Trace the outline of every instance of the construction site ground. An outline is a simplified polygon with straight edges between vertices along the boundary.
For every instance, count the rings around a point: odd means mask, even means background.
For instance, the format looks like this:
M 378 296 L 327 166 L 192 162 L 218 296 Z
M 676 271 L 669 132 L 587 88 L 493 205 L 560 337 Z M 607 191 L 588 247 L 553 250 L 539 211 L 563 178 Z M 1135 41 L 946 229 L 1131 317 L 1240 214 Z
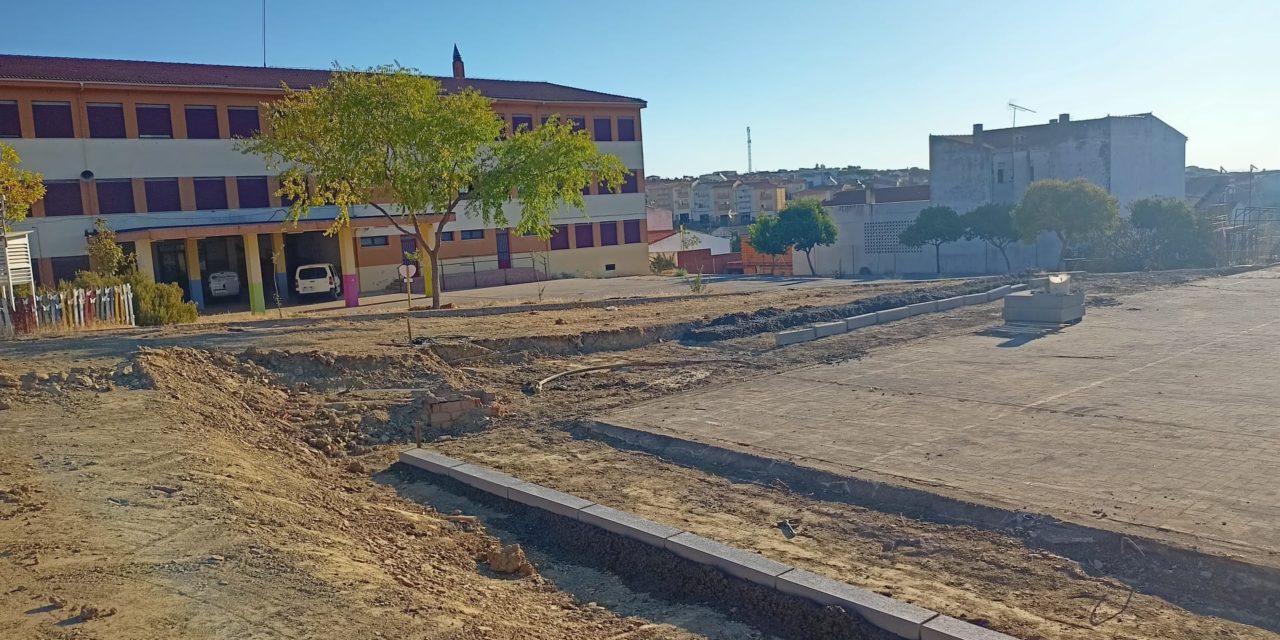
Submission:
M 961 349 L 976 339 L 999 321 L 997 303 L 933 314 L 778 350 L 764 331 L 705 341 L 681 340 L 690 331 L 732 316 L 736 326 L 880 295 L 895 295 L 948 283 L 878 283 L 835 287 L 776 287 L 752 294 L 716 293 L 643 304 L 539 311 L 486 308 L 483 315 L 414 318 L 411 327 L 427 343 L 409 346 L 403 318 L 355 317 L 232 323 L 0 342 L 0 479 L 0 638 L 241 638 L 245 637 L 600 638 L 736 637 L 605 599 L 585 601 L 551 571 L 524 576 L 497 571 L 501 542 L 476 521 L 416 494 L 388 468 L 422 422 L 420 396 L 477 388 L 496 392 L 503 415 L 425 431 L 426 444 L 441 451 L 1023 638 L 1276 638 L 1260 628 L 1193 613 L 1002 533 L 937 524 L 806 496 L 779 485 L 748 484 L 568 434 L 571 425 L 654 401 L 693 412 L 697 394 L 857 361 L 871 371 L 916 349 Z M 1080 334 L 1118 332 L 1119 318 L 1159 307 L 1204 321 L 1242 306 L 1274 304 L 1273 271 L 1242 279 L 1197 272 L 1098 276 L 1087 281 L 1091 306 L 1085 323 L 1054 337 L 998 352 L 1001 359 Z M 1263 561 L 1246 550 L 1218 548 L 1223 533 L 1247 542 L 1249 509 L 1202 488 L 1186 488 L 1183 511 L 1226 510 L 1234 521 L 1210 534 L 1191 527 L 1180 542 Z M 1200 422 L 1223 416 L 1242 428 L 1260 425 L 1268 396 L 1240 389 L 1248 415 L 1206 410 Z M 1184 318 L 1180 350 L 1216 353 L 1236 340 L 1215 340 Z M 561 377 L 536 394 L 524 393 L 530 383 L 562 371 L 624 361 L 649 363 Z M 1181 302 L 1236 280 L 1223 295 L 1243 296 L 1198 310 Z M 985 475 L 956 473 L 951 490 L 987 495 Z M 1118 360 L 1077 380 L 1072 389 L 1120 372 Z M 947 449 L 935 469 L 962 468 L 963 451 Z M 1247 455 L 1238 465 L 1265 482 L 1268 471 Z M 1245 360 L 1250 375 L 1267 376 L 1261 360 Z M 1054 474 L 1077 461 L 1040 460 Z M 788 540 L 776 525 L 790 519 L 798 534 Z M 1093 461 L 1094 480 L 1107 486 L 1104 464 Z M 1134 449 L 1132 462 L 1150 464 L 1148 452 Z M 1109 505 L 1133 494 L 1113 495 L 1098 487 Z M 1181 407 L 1205 394 L 1182 392 Z M 1228 460 L 1216 440 L 1210 458 Z M 969 422 L 942 414 L 939 423 Z

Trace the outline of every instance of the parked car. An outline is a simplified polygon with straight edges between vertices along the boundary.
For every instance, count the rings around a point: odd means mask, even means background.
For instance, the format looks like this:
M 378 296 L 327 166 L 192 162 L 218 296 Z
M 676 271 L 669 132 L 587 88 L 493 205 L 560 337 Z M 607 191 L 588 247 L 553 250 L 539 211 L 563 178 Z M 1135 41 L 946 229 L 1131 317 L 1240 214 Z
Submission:
M 217 271 L 209 274 L 208 279 L 208 284 L 211 297 L 216 298 L 235 297 L 240 295 L 240 280 L 237 272 L 231 271 Z
M 331 295 L 333 299 L 341 299 L 343 294 L 340 281 L 332 264 L 322 263 L 317 263 L 299 266 L 295 273 L 295 288 L 298 296 L 322 294 Z

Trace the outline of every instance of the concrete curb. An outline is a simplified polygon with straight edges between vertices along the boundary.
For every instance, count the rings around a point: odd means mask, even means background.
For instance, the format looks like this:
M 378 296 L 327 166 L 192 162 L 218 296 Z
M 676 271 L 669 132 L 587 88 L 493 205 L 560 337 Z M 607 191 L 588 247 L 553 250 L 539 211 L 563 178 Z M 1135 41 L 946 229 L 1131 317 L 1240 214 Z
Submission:
M 615 534 L 666 550 L 689 561 L 712 567 L 729 575 L 826 606 L 837 605 L 856 613 L 873 625 L 906 640 L 1013 640 L 1017 639 L 975 625 L 778 562 L 755 553 L 727 545 L 543 486 L 523 481 L 493 469 L 468 463 L 424 449 L 412 448 L 399 453 L 399 462 L 439 475 L 444 475 L 487 493 L 577 520 Z
M 1002 285 L 987 292 L 965 295 L 909 305 L 856 316 L 840 321 L 815 323 L 810 326 L 775 333 L 775 346 L 783 346 L 840 334 L 860 328 L 894 321 L 909 317 L 958 308 L 964 306 L 983 304 L 1000 299 L 1013 292 L 1027 290 L 1028 284 Z

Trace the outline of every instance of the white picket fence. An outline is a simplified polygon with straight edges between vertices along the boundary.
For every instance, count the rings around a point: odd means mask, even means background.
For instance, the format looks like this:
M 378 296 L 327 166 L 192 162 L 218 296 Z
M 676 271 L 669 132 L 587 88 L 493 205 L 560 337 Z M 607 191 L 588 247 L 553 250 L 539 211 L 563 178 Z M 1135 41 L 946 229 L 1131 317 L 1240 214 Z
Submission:
M 14 304 L 10 306 L 8 292 L 0 292 L 0 317 L 0 334 L 7 336 L 48 331 L 76 330 L 104 326 L 132 326 L 136 324 L 133 292 L 131 285 L 125 284 L 111 287 L 67 290 L 41 293 L 25 296 L 14 296 Z

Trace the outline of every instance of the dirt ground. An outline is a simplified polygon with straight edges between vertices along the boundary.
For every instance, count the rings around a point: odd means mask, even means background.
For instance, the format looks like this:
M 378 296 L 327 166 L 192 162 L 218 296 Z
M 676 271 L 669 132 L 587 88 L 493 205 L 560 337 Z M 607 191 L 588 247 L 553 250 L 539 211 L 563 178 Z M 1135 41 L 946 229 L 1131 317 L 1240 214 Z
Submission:
M 414 319 L 414 331 L 434 338 L 428 348 L 406 348 L 403 318 L 263 323 L 112 333 L 0 343 L 0 460 L 0 638 L 327 637 L 506 638 L 538 638 L 685 638 L 695 634 L 577 601 L 542 577 L 493 574 L 489 561 L 499 542 L 468 519 L 436 512 L 369 478 L 389 467 L 419 421 L 414 391 L 477 387 L 497 391 L 505 415 L 461 428 L 426 432 L 442 451 L 690 530 L 1024 638 L 1265 638 L 1275 634 L 1182 610 L 1164 601 L 1137 593 L 1126 606 L 1127 587 L 1086 575 L 1074 562 L 1028 549 L 1014 539 L 970 529 L 932 525 L 792 494 L 784 489 L 749 486 L 565 435 L 562 425 L 600 411 L 746 375 L 862 356 L 871 349 L 994 323 L 995 305 L 926 316 L 827 341 L 774 349 L 769 334 L 698 343 L 677 340 L 686 329 L 744 310 L 840 305 L 862 298 L 922 287 L 898 283 L 857 288 L 782 291 L 593 309 Z M 1130 292 L 1185 283 L 1204 273 L 1094 279 L 1092 303 L 1109 304 Z M 568 369 L 622 361 L 668 363 L 562 377 L 534 396 L 522 392 L 528 383 Z M 787 518 L 800 534 L 788 542 L 775 525 Z

